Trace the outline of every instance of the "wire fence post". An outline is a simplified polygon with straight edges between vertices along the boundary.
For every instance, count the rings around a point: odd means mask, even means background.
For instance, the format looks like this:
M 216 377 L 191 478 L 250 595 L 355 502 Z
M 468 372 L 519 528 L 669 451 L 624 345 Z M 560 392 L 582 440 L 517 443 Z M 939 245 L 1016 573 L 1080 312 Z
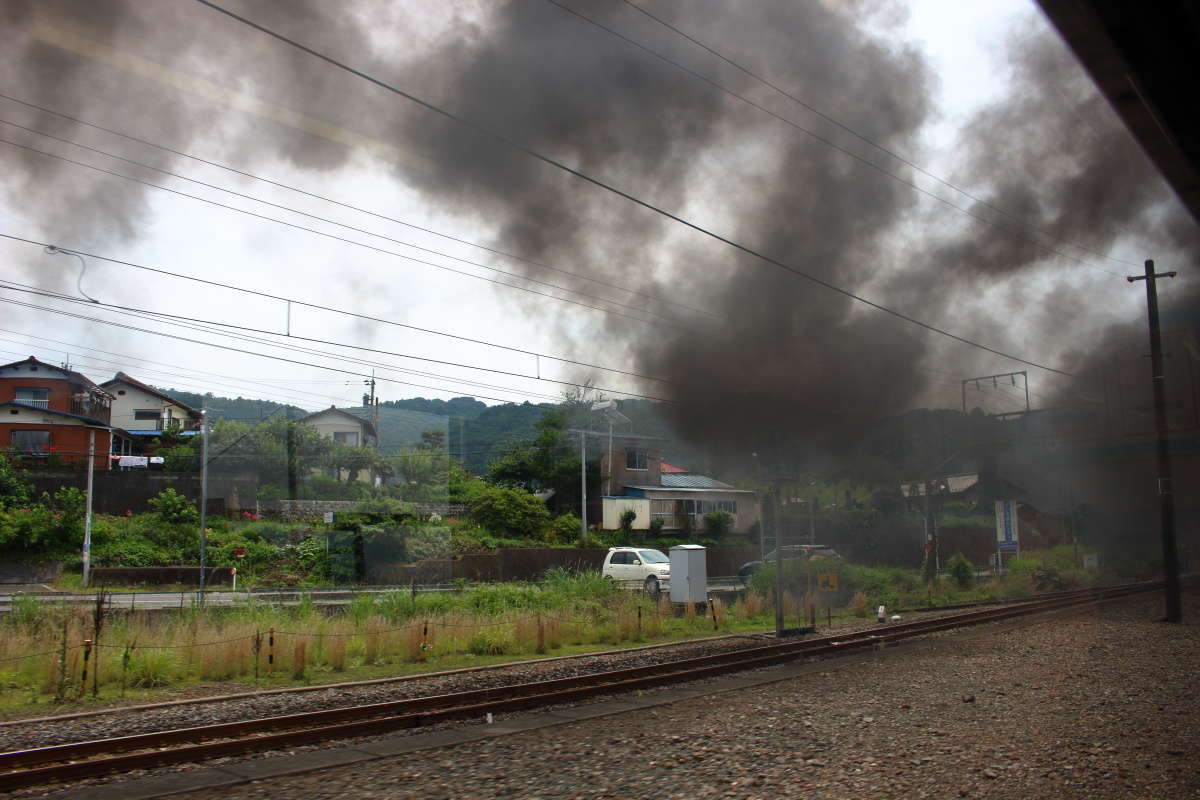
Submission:
M 85 639 L 83 643 L 83 658 L 82 669 L 79 692 L 81 698 L 86 693 L 89 663 L 92 649 L 92 639 Z
M 131 665 L 132 652 L 137 642 L 132 643 L 127 643 L 122 654 L 122 667 L 121 690 L 121 697 L 124 698 L 126 693 L 128 673 Z
M 269 675 L 273 674 L 275 663 L 275 627 L 270 627 L 268 635 L 268 673 Z

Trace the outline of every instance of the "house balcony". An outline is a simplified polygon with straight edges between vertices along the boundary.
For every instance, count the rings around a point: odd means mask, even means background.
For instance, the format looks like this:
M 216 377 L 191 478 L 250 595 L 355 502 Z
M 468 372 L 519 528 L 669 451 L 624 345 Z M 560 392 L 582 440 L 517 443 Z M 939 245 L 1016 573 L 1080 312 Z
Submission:
M 17 397 L 15 401 L 31 407 L 47 410 L 50 409 L 49 400 L 45 398 L 39 399 L 28 399 Z
M 68 410 L 69 413 L 91 418 L 99 421 L 105 424 L 109 424 L 111 419 L 111 410 L 109 406 L 98 403 L 94 401 L 87 401 L 79 399 L 72 399 Z

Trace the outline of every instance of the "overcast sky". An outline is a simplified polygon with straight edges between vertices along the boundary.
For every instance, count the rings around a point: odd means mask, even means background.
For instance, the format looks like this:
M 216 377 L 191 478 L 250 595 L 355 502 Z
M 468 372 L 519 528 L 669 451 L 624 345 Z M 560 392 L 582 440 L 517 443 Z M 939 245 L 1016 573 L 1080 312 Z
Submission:
M 588 208 L 586 252 L 551 252 L 557 269 L 590 275 L 581 280 L 268 184 L 0 99 L 1 119 L 362 230 L 349 229 L 146 169 L 3 124 L 1 138 L 329 235 L 323 236 L 0 144 L 6 179 L 0 210 L 0 233 L 465 337 L 635 373 L 647 368 L 638 350 L 663 324 L 713 324 L 691 308 L 707 295 L 691 286 L 709 277 L 687 271 L 691 259 L 733 260 L 724 246 L 672 223 L 660 223 L 639 250 L 624 239 L 631 204 L 583 184 L 571 189 Z M 0 54 L 0 93 L 449 236 L 510 252 L 513 219 L 497 219 L 504 192 L 474 203 L 471 186 L 430 139 L 406 135 L 424 120 L 409 101 L 334 70 L 188 0 L 128 4 L 104 0 L 126 16 L 76 12 L 75 2 L 11 3 L 22 8 L 8 21 Z M 79 259 L 0 239 L 0 278 L 109 304 L 240 326 L 239 338 L 142 318 L 133 312 L 3 290 L 0 297 L 250 352 L 243 353 L 4 303 L 0 308 L 0 358 L 66 361 L 99 382 L 119 369 L 156 386 L 276 400 L 309 408 L 356 404 L 374 367 L 382 398 L 478 396 L 486 402 L 554 399 L 565 386 L 534 377 L 594 382 L 610 390 L 660 397 L 672 393 L 664 383 L 324 312 L 90 258 L 81 281 Z M 852 13 L 866 45 L 914 55 L 928 106 L 902 142 L 886 139 L 930 173 L 972 175 L 979 111 L 1015 92 L 1010 51 L 1023 36 L 1054 36 L 1033 3 L 1021 0 L 923 1 L 862 5 Z M 289 3 L 231 2 L 227 5 L 323 49 L 338 48 L 336 13 L 370 20 L 370 51 L 330 52 L 434 102 L 454 99 L 450 63 L 487 48 L 498 24 L 490 3 L 328 3 L 322 15 L 280 14 Z M 1088 300 L 1058 307 L 1081 333 L 1141 312 L 1142 296 L 1120 277 L 1131 268 L 1086 256 L 1103 270 L 1048 253 L 1021 279 L 1028 306 L 1013 302 L 1014 285 L 1001 278 L 978 284 L 968 298 L 970 309 L 1004 308 L 993 315 L 965 313 L 967 299 L 947 301 L 945 317 L 962 333 L 1053 363 L 1076 344 L 1042 341 L 1037 333 L 1064 275 Z M 728 132 L 697 149 L 685 188 L 662 191 L 672 210 L 716 231 L 741 236 L 758 174 L 771 173 L 773 145 L 757 135 L 738 141 Z M 897 298 L 893 275 L 929 236 L 969 231 L 976 222 L 917 191 L 902 187 L 903 223 L 886 234 L 891 257 L 853 286 Z M 605 23 L 796 120 L 808 114 L 633 13 L 604 10 Z M 960 377 L 1024 367 L 984 353 L 954 362 L 963 368 L 927 369 L 921 401 L 957 407 Z M 802 99 L 855 129 L 869 97 L 830 93 L 779 66 L 772 81 L 809 90 Z M 635 163 L 587 158 L 586 169 L 653 201 L 658 184 L 642 180 Z M 682 2 L 645 2 L 646 7 L 700 34 L 711 28 Z M 1147 241 L 1118 232 L 1106 253 L 1135 263 L 1152 254 Z M 853 194 L 868 177 L 850 166 L 829 195 Z M 514 104 L 548 76 L 534 71 L 512 79 Z M 906 167 L 901 175 L 964 206 L 964 198 Z M 556 191 L 578 180 L 539 164 L 545 185 Z M 808 158 L 851 161 L 821 143 L 808 143 Z M 1001 393 L 977 402 L 1006 411 L 1019 397 Z M 569 303 L 495 284 L 496 279 L 576 301 Z M 1032 371 L 1034 393 L 1048 392 L 1053 376 Z M 418 360 L 401 354 L 490 368 L 510 375 Z M 627 47 L 595 29 L 596 48 Z M 669 110 L 681 132 L 690 126 L 685 107 Z M 862 143 L 836 130 L 838 144 L 862 152 Z M 451 256 L 544 281 L 507 277 Z M 624 264 L 610 273 L 596 267 L 610 257 Z M 320 355 L 279 348 L 285 343 L 321 351 Z M 970 192 L 986 197 L 991 186 L 969 185 Z M 287 332 L 325 343 L 280 339 Z M 344 349 L 333 342 L 386 352 Z M 573 2 L 585 14 L 594 4 Z

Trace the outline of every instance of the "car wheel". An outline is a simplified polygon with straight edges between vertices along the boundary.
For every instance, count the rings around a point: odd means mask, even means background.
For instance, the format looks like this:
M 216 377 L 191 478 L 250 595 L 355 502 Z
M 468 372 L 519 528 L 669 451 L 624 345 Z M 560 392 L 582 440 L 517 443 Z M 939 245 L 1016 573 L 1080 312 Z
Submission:
M 654 576 L 648 576 L 645 580 L 643 585 L 644 591 L 649 597 L 657 597 L 660 591 L 660 585 L 658 579 Z

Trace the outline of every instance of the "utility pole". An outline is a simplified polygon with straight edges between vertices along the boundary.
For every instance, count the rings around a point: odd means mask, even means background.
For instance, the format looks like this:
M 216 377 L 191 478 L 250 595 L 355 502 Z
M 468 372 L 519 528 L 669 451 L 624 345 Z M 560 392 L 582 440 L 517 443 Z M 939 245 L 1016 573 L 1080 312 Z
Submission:
M 203 605 L 206 582 L 206 548 L 207 544 L 206 527 L 208 488 L 208 466 L 209 424 L 207 406 L 201 410 L 201 494 L 199 514 L 200 522 L 200 547 L 199 602 Z
M 581 545 L 586 541 L 587 533 L 587 496 L 586 473 L 586 431 L 580 428 L 581 461 Z
M 1155 273 L 1153 260 L 1145 260 L 1144 275 L 1126 277 L 1130 283 L 1140 280 L 1146 280 L 1148 317 L 1151 351 L 1153 397 L 1157 447 L 1158 491 L 1160 499 L 1161 534 L 1163 559 L 1166 622 L 1180 623 L 1182 618 L 1179 573 L 1171 467 L 1168 449 L 1166 411 L 1165 380 L 1156 284 L 1157 279 L 1177 276 L 1175 271 Z
M 90 579 L 90 557 L 93 517 L 93 500 L 95 448 L 95 429 L 89 426 L 89 431 L 87 456 L 88 460 L 86 490 L 86 509 L 84 537 L 82 555 L 83 585 L 88 587 Z
M 775 510 L 774 516 L 775 538 L 775 633 L 777 639 L 782 639 L 784 626 L 783 585 L 784 555 L 781 492 L 781 481 L 777 478 L 774 482 L 774 490 L 772 502 Z
M 814 490 L 809 502 L 809 545 L 815 545 L 816 541 L 815 536 L 815 516 L 816 494 Z

